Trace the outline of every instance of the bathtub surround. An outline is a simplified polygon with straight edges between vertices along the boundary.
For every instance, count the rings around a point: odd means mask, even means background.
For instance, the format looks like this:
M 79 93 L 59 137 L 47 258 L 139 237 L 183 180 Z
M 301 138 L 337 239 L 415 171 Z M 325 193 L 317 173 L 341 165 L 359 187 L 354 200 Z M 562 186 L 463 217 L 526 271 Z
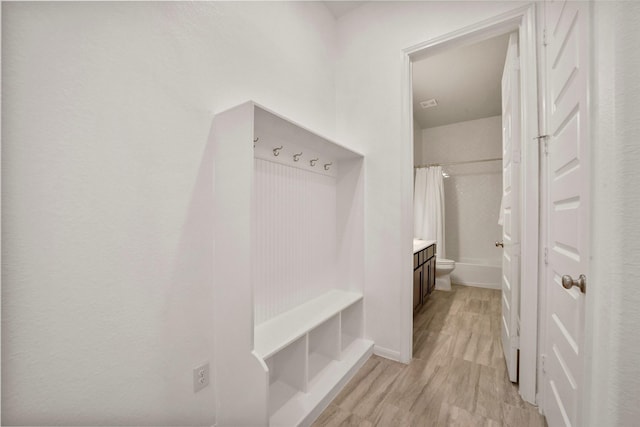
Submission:
M 495 241 L 501 240 L 502 229 L 497 223 L 499 214 L 502 191 L 502 166 L 500 161 L 444 166 L 443 170 L 450 176 L 444 179 L 445 203 L 445 242 L 447 249 L 447 258 L 463 263 L 500 266 L 502 252 L 494 246 Z M 426 129 L 422 130 L 422 141 L 415 151 L 419 156 L 414 159 L 414 164 L 444 163 L 495 158 L 501 158 L 501 116 L 486 118 Z
M 415 149 L 414 165 L 433 163 L 444 163 L 501 157 L 502 153 L 501 148 L 502 135 L 501 126 L 501 115 L 486 118 L 455 123 L 448 125 L 422 129 L 421 136 L 417 141 L 419 145 Z
M 451 274 L 451 279 L 454 283 L 463 285 L 486 288 L 493 289 L 501 289 L 502 266 L 498 265 L 498 266 L 474 263 L 456 262 L 456 270 Z

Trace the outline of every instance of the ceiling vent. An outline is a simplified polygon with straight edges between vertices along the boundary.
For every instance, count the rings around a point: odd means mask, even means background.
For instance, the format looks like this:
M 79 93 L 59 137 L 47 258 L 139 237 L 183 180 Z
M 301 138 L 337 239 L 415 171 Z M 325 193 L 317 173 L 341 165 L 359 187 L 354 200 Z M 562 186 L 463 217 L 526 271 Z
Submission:
M 436 99 L 431 99 L 424 101 L 420 102 L 421 107 L 424 109 L 434 107 L 436 107 L 438 104 Z

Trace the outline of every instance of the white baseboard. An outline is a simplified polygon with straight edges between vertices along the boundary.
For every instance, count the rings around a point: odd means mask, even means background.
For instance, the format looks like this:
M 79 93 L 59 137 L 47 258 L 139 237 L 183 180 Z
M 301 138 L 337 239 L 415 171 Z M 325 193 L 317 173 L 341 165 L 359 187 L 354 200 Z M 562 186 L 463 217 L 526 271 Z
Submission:
M 358 371 L 366 362 L 372 354 L 373 350 L 373 346 L 371 341 L 366 341 L 369 343 L 366 352 L 360 355 L 357 361 L 350 367 L 348 371 L 331 389 L 327 394 L 322 397 L 318 403 L 302 421 L 298 425 L 298 427 L 310 427 L 350 380 L 355 376 Z
M 373 353 L 376 355 L 395 361 L 399 362 L 401 361 L 400 352 L 398 351 L 391 350 L 374 344 L 374 348 Z
M 465 286 L 476 287 L 490 289 L 500 290 L 501 286 L 498 284 L 479 283 L 467 282 L 452 282 L 452 284 L 460 285 Z

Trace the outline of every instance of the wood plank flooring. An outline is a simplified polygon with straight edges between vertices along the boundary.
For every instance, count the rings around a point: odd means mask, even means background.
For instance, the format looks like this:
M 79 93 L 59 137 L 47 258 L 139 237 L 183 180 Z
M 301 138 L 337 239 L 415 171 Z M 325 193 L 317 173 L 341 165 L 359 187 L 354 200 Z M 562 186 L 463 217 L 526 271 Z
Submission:
M 414 357 L 410 364 L 406 365 L 375 356 L 371 357 L 314 423 L 314 427 L 361 426 L 391 426 L 395 427 L 414 426 L 484 426 L 545 427 L 546 423 L 535 407 L 523 401 L 518 394 L 517 387 L 509 381 L 501 345 L 500 314 L 501 308 L 500 291 L 454 285 L 451 292 L 435 291 L 424 306 L 414 317 Z

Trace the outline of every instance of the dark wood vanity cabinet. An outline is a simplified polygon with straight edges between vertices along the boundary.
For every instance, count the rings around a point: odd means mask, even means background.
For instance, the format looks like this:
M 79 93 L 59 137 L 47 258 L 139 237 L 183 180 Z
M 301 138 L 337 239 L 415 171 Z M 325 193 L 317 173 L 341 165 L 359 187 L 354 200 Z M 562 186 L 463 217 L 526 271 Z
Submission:
M 435 282 L 436 284 L 435 277 L 436 265 L 435 248 L 434 250 L 434 254 L 431 259 L 430 257 L 429 264 L 430 262 L 430 270 L 431 274 L 430 279 L 428 283 L 430 288 L 429 293 L 431 293 L 435 288 Z
M 433 244 L 419 251 L 414 254 L 414 269 L 413 284 L 414 312 L 421 308 L 426 301 L 429 295 L 435 287 L 435 271 L 436 265 L 435 248 L 436 244 Z
M 431 277 L 430 262 L 425 262 L 422 266 L 422 294 L 423 303 L 425 302 L 431 290 L 429 285 Z
M 414 269 L 413 278 L 413 292 L 414 310 L 417 310 L 421 305 L 421 294 L 422 288 L 421 284 L 422 278 L 422 269 Z

